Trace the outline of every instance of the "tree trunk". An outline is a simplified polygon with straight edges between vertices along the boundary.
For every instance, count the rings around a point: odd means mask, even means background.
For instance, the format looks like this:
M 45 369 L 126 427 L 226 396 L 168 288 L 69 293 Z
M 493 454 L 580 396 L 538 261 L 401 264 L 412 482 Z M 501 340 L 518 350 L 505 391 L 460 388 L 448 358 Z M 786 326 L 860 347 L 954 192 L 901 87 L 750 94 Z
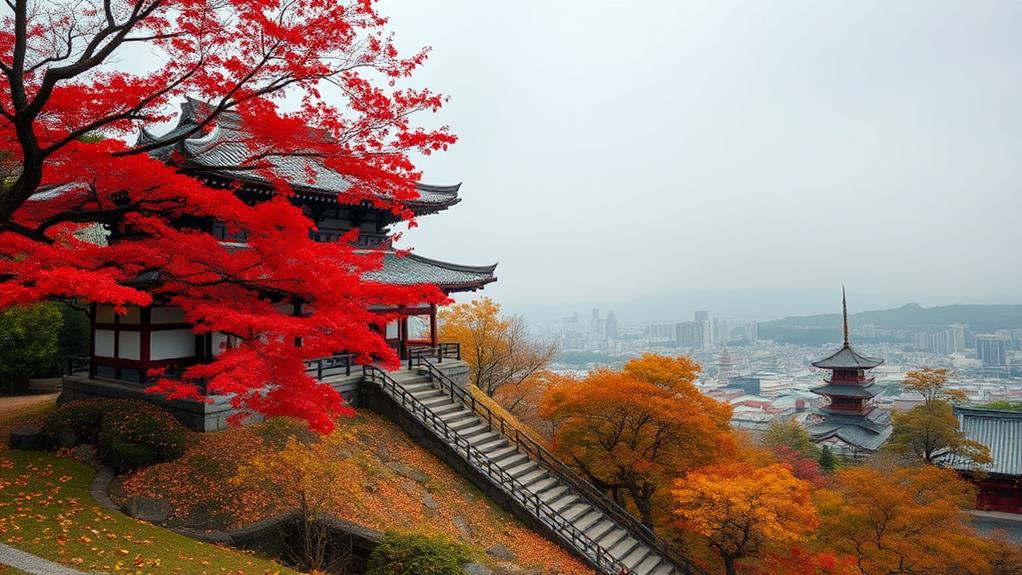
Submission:
M 651 497 L 641 496 L 637 496 L 633 490 L 632 494 L 636 507 L 640 513 L 642 523 L 652 531 L 655 531 L 654 526 L 654 522 L 652 514 L 652 508 Z
M 724 563 L 726 575 L 737 575 L 737 572 L 735 564 L 735 559 L 727 556 L 722 556 Z

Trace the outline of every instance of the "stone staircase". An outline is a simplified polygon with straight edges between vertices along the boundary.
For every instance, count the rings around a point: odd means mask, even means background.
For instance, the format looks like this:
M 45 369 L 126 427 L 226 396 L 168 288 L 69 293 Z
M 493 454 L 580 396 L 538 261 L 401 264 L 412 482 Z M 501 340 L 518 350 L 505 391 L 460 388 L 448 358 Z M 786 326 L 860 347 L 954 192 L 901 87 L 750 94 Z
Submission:
M 562 544 L 606 575 L 618 575 L 625 566 L 635 575 L 706 575 L 705 571 L 673 551 L 660 539 L 612 501 L 578 476 L 538 444 L 477 401 L 467 392 L 445 377 L 442 371 L 425 358 L 417 358 L 411 368 L 389 373 L 372 366 L 364 366 L 365 381 L 379 385 L 387 395 L 444 443 L 451 450 L 495 484 L 515 502 L 557 535 Z

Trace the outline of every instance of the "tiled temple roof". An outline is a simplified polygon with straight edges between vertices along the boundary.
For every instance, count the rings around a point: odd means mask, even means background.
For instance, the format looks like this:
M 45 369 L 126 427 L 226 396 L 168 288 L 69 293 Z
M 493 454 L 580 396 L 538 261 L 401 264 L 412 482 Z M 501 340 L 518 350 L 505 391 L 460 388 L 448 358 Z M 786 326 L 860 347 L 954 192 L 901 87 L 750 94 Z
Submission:
M 366 274 L 365 279 L 395 285 L 433 284 L 448 292 L 477 290 L 497 279 L 494 275 L 496 264 L 487 266 L 467 266 L 435 260 L 412 254 L 400 257 L 391 251 L 384 254 L 382 269 Z
M 942 465 L 961 470 L 969 470 L 978 469 L 988 473 L 1013 476 L 1022 476 L 1022 412 L 956 406 L 955 411 L 962 431 L 969 439 L 985 445 L 990 451 L 993 464 L 978 466 L 966 457 L 950 454 L 939 460 Z
M 869 416 L 859 416 L 835 414 L 823 414 L 824 421 L 809 426 L 807 430 L 814 442 L 820 442 L 830 438 L 835 437 L 848 444 L 870 452 L 875 451 L 886 442 L 892 430 L 889 420 L 889 412 L 882 410 L 877 410 Z
M 189 164 L 207 174 L 268 187 L 271 182 L 257 171 L 241 168 L 254 154 L 246 143 L 239 115 L 231 110 L 219 116 L 213 128 L 207 133 L 197 132 L 176 144 L 157 148 L 151 155 L 168 161 L 174 151 L 180 152 Z M 264 158 L 274 174 L 290 183 L 298 191 L 334 198 L 352 187 L 345 177 L 311 157 L 295 155 L 271 155 Z M 460 184 L 444 186 L 416 184 L 420 197 L 403 203 L 416 214 L 423 215 L 443 210 L 460 202 Z M 162 136 L 156 136 L 144 128 L 139 135 L 139 144 L 151 144 L 176 137 L 195 129 L 205 116 L 202 110 L 210 105 L 198 100 L 188 99 L 182 105 L 182 112 L 176 127 Z
M 872 369 L 884 363 L 883 359 L 875 358 L 864 356 L 854 351 L 849 344 L 845 343 L 841 349 L 824 359 L 811 363 L 815 367 L 825 369 Z
M 811 392 L 821 395 L 857 398 L 873 398 L 876 394 L 869 390 L 869 386 L 858 385 L 828 384 L 820 387 L 810 389 Z

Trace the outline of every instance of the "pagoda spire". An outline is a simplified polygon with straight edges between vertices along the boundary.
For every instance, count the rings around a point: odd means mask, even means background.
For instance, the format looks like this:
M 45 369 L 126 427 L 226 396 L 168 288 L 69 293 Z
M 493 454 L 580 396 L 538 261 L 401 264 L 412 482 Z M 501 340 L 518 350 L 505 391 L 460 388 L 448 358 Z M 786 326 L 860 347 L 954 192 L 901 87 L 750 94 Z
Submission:
M 842 295 L 843 317 L 843 343 L 846 348 L 850 345 L 849 338 L 849 328 L 847 306 L 846 296 L 845 292 L 845 288 L 846 287 L 842 286 Z

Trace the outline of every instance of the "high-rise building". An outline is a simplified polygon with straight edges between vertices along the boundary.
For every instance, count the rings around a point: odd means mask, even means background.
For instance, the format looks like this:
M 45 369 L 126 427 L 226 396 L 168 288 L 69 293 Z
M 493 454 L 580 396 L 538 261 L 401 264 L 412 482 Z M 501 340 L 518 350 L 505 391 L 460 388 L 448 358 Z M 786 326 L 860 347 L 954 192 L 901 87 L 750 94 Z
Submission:
M 727 320 L 722 318 L 715 318 L 712 320 L 713 340 L 714 344 L 722 344 L 727 342 L 729 334 Z
M 975 345 L 978 358 L 987 366 L 1003 366 L 1007 365 L 1006 356 L 1006 352 L 1010 339 L 1008 336 L 999 334 L 977 334 L 975 337 Z
M 695 311 L 694 318 L 696 322 L 705 321 L 709 321 L 709 312 L 705 310 Z
M 681 322 L 676 325 L 676 340 L 678 347 L 702 349 L 704 346 L 704 335 L 703 324 L 700 322 L 691 321 L 689 322 Z
M 607 338 L 612 339 L 618 339 L 618 327 L 616 318 L 615 313 L 612 311 L 608 313 L 608 314 L 605 320 L 605 334 Z

